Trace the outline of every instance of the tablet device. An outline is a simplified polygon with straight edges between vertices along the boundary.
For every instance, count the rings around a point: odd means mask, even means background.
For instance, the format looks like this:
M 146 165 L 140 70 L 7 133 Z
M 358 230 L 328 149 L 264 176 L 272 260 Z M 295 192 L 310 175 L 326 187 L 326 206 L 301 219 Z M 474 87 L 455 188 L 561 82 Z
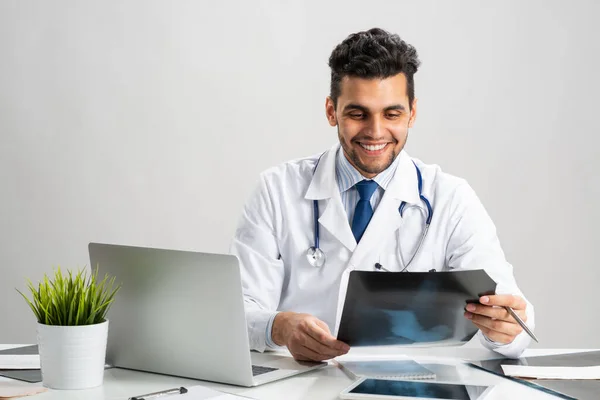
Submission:
M 355 382 L 350 386 L 341 392 L 339 396 L 342 399 L 407 399 L 411 400 L 422 399 L 467 400 L 483 400 L 491 391 L 494 386 L 480 386 L 448 383 L 417 381 L 363 378 Z

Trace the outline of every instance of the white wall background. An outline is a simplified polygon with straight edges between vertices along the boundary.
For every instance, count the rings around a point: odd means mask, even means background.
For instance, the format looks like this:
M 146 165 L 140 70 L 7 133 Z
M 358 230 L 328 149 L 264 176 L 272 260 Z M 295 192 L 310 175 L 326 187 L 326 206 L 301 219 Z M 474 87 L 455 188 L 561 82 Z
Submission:
M 26 276 L 36 280 L 57 265 L 73 268 L 88 265 L 87 242 L 98 241 L 226 253 L 241 209 L 261 170 L 279 162 L 323 151 L 337 139 L 324 117 L 324 101 L 329 85 L 327 60 L 333 47 L 350 33 L 377 26 L 393 31 L 417 47 L 423 64 L 415 79 L 421 112 L 407 148 L 411 154 L 470 180 L 497 225 L 500 238 L 522 289 L 537 308 L 537 331 L 544 347 L 600 347 L 596 292 L 600 276 L 597 255 L 600 195 L 597 109 L 600 90 L 600 32 L 597 26 L 600 3 L 592 1 L 336 1 L 57 1 L 1 0 L 0 5 L 0 343 L 35 342 L 34 319 L 14 288 L 23 288 Z

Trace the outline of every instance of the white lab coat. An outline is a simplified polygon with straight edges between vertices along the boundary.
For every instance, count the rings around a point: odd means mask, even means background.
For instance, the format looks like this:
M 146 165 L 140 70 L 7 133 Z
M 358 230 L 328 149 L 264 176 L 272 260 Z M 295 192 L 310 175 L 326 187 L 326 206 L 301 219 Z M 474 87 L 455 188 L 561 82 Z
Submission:
M 324 153 L 313 174 L 319 155 L 288 162 L 262 172 L 258 186 L 245 205 L 230 251 L 240 259 L 247 322 L 251 349 L 262 351 L 266 348 L 266 330 L 269 319 L 277 310 L 309 313 L 324 321 L 336 335 L 345 296 L 348 275 L 351 270 L 373 270 L 376 262 L 391 270 L 402 269 L 397 253 L 398 242 L 405 260 L 409 260 L 422 233 L 426 209 L 419 197 L 416 172 L 412 160 L 420 167 L 423 180 L 423 193 L 431 203 L 435 214 L 421 251 L 411 264 L 408 271 L 483 269 L 497 282 L 497 293 L 523 295 L 516 284 L 511 266 L 506 260 L 499 243 L 494 225 L 475 193 L 465 181 L 442 172 L 438 166 L 425 164 L 402 151 L 397 168 L 359 244 L 355 240 L 342 202 L 335 175 L 336 146 Z M 320 248 L 326 253 L 327 261 L 323 267 L 315 268 L 307 262 L 306 251 L 314 242 L 313 200 L 319 200 Z M 499 345 L 490 341 L 478 332 L 482 344 L 508 357 L 518 357 L 529 343 L 529 336 L 523 331 L 511 344 Z M 527 308 L 528 324 L 534 326 L 534 307 L 528 302 Z M 402 218 L 397 210 L 402 200 L 408 202 Z

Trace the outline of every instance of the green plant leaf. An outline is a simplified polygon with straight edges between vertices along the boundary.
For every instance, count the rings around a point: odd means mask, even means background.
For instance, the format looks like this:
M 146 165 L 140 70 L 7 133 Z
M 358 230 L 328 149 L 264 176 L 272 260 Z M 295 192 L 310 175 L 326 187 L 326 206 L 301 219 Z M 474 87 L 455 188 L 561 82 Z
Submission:
M 75 274 L 68 269 L 65 275 L 58 265 L 51 279 L 45 274 L 41 282 L 35 286 L 31 281 L 27 279 L 27 288 L 31 296 L 30 298 L 18 289 L 16 290 L 24 299 L 34 314 L 39 323 L 50 325 L 84 325 L 95 324 L 103 322 L 110 307 L 121 285 L 115 286 L 115 278 L 105 275 L 103 279 L 99 280 L 98 275 L 99 271 L 97 265 L 89 274 L 84 270 L 78 270 Z

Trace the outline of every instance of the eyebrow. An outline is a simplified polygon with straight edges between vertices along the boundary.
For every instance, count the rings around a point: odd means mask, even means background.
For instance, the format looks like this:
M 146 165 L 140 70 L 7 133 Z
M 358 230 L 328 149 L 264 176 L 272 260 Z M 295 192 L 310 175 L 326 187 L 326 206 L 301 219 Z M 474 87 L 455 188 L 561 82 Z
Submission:
M 351 103 L 351 104 L 346 105 L 343 110 L 345 112 L 349 110 L 359 110 L 366 113 L 370 111 L 369 110 L 368 108 L 364 106 L 359 104 L 355 104 Z M 401 104 L 394 104 L 396 105 L 392 105 L 385 108 L 384 111 L 392 111 L 394 110 L 405 111 L 406 108 Z

